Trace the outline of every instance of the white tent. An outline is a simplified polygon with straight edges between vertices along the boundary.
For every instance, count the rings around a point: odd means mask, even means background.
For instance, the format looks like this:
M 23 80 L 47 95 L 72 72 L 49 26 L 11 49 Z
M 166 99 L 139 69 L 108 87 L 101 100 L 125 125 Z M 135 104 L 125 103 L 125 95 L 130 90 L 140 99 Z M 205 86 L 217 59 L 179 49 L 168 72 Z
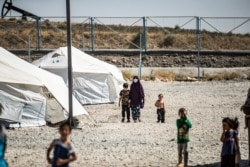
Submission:
M 73 86 L 73 92 L 74 96 L 78 99 L 81 104 L 90 104 L 107 103 L 114 102 L 117 98 L 124 82 L 124 80 L 121 71 L 115 66 L 107 63 L 91 56 L 87 54 L 76 48 L 72 47 L 72 64 Z M 43 57 L 33 62 L 33 64 L 41 68 L 49 71 L 62 77 L 66 83 L 68 82 L 67 73 L 67 59 L 68 61 L 67 52 L 67 47 L 60 47 L 54 51 L 49 53 Z
M 0 47 L 0 102 L 3 107 L 3 113 L 0 117 L 1 121 L 20 123 L 22 127 L 25 126 L 38 126 L 45 125 L 46 121 L 53 123 L 56 123 L 67 119 L 69 114 L 68 111 L 69 106 L 68 103 L 68 89 L 64 82 L 62 78 L 44 70 L 40 69 L 33 65 L 21 59 L 4 49 Z M 88 114 L 87 112 L 77 100 L 73 96 L 73 116 L 84 114 Z

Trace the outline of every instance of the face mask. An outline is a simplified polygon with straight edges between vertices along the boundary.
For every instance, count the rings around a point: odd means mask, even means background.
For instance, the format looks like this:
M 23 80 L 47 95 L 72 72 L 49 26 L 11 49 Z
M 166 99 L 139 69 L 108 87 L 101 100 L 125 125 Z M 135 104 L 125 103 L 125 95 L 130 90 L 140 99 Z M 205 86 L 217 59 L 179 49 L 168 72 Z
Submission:
M 135 78 L 133 81 L 135 83 L 139 82 L 137 81 L 139 80 Z

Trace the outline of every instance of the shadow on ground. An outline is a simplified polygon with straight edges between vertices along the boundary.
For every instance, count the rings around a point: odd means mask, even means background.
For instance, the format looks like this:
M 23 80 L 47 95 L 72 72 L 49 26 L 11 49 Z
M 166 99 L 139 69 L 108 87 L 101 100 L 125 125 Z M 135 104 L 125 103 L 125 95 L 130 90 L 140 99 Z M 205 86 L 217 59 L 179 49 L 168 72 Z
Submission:
M 220 167 L 220 162 L 215 162 L 217 163 L 207 164 L 201 165 L 189 166 L 192 167 Z M 240 165 L 240 167 L 248 167 L 248 160 L 241 160 Z

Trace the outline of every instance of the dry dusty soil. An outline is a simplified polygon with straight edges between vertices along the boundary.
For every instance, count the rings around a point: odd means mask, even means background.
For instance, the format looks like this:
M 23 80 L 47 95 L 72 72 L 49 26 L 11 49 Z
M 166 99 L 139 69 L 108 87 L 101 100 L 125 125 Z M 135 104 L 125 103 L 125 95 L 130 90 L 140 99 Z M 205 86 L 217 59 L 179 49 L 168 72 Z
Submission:
M 198 81 L 194 82 L 170 82 L 148 81 L 142 81 L 145 91 L 145 96 L 146 103 L 141 115 L 142 122 L 138 123 L 121 123 L 121 110 L 118 106 L 117 102 L 113 104 L 108 104 L 90 105 L 84 106 L 89 113 L 89 116 L 81 116 L 77 117 L 80 121 L 79 129 L 74 129 L 72 133 L 71 137 L 76 149 L 78 159 L 70 165 L 74 167 L 175 167 L 177 162 L 176 123 L 177 115 L 179 107 L 185 107 L 188 111 L 188 116 L 194 126 L 190 130 L 189 157 L 189 167 L 220 167 L 220 153 L 222 145 L 219 139 L 222 131 L 222 124 L 221 122 L 223 117 L 238 117 L 240 122 L 240 126 L 239 130 L 240 134 L 241 158 L 241 167 L 246 167 L 248 158 L 248 137 L 247 130 L 244 130 L 244 116 L 239 107 L 244 103 L 250 83 L 248 80 L 243 81 L 219 81 L 202 82 Z M 49 144 L 54 138 L 58 137 L 58 132 L 57 127 L 42 126 L 44 127 L 23 128 L 12 130 L 8 130 L 8 143 L 6 153 L 6 159 L 11 167 L 29 166 L 34 167 L 48 167 L 45 154 Z M 166 123 L 156 123 L 156 108 L 153 106 L 159 93 L 163 93 L 167 111 L 166 118 Z

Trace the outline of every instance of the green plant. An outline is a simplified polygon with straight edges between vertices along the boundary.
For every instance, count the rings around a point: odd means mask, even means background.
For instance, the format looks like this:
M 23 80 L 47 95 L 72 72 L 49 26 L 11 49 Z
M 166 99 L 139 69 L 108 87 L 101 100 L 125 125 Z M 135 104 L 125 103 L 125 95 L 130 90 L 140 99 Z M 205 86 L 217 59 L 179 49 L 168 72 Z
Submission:
M 77 117 L 73 117 L 73 120 L 75 124 L 75 126 L 78 126 L 80 123 L 79 119 Z

